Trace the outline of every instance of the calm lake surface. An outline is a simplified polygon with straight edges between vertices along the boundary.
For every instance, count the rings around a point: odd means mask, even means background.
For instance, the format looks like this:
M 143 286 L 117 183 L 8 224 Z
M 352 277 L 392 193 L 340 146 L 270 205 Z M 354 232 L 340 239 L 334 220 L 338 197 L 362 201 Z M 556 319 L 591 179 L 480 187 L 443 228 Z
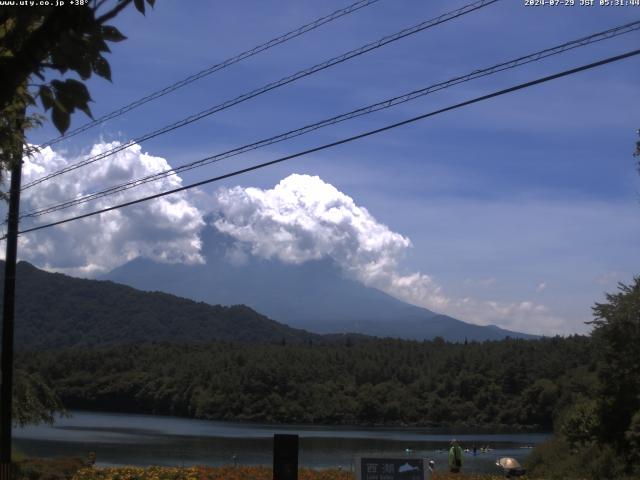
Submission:
M 32 426 L 14 430 L 15 447 L 29 456 L 47 457 L 62 456 L 85 456 L 92 451 L 97 453 L 97 465 L 158 465 L 177 466 L 234 464 L 234 455 L 240 465 L 270 465 L 272 461 L 272 437 L 274 433 L 291 433 L 300 435 L 300 465 L 315 468 L 340 467 L 351 470 L 354 456 L 407 456 L 433 459 L 440 470 L 446 468 L 448 443 L 452 437 L 457 438 L 463 448 L 473 449 L 476 444 L 478 454 L 466 453 L 464 459 L 465 471 L 497 472 L 494 463 L 498 457 L 511 456 L 523 462 L 530 451 L 529 447 L 545 440 L 549 434 L 434 434 L 433 431 L 408 428 L 354 428 L 317 426 L 249 424 L 196 420 L 161 416 L 86 412 L 74 411 L 71 418 L 61 418 L 52 426 Z M 482 454 L 479 447 L 488 446 L 494 450 Z

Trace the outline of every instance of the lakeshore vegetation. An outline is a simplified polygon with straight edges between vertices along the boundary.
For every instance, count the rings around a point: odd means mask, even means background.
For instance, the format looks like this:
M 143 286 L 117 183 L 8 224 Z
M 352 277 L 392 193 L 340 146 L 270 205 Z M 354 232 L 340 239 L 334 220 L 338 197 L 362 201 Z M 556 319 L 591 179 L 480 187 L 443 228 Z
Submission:
M 425 342 L 347 337 L 341 342 L 315 344 L 311 338 L 302 343 L 288 344 L 285 338 L 270 344 L 257 344 L 216 342 L 196 345 L 160 343 L 23 352 L 16 361 L 24 373 L 46 379 L 66 407 L 178 415 L 205 419 L 338 424 L 398 424 L 480 429 L 554 429 L 553 439 L 535 449 L 527 463 L 534 478 L 637 478 L 640 473 L 640 341 L 640 277 L 629 285 L 620 285 L 619 292 L 607 295 L 607 302 L 595 305 L 592 335 L 532 340 L 506 339 L 501 341 L 448 343 L 438 338 Z
M 555 416 L 571 404 L 595 382 L 595 363 L 587 337 L 450 344 L 439 339 L 422 342 L 395 340 L 347 340 L 341 345 L 288 344 L 256 345 L 217 342 L 206 345 L 157 344 L 98 348 L 76 348 L 24 354 L 17 360 L 22 368 L 48 379 L 67 408 L 162 414 L 220 420 L 301 423 L 447 426 L 509 430 L 534 429 L 551 430 Z
M 181 467 L 163 467 L 153 466 L 145 468 L 139 467 L 110 467 L 102 468 L 87 466 L 81 459 L 74 458 L 61 460 L 30 460 L 19 463 L 15 472 L 16 480 L 139 480 L 270 480 L 274 477 L 271 467 L 259 466 L 233 466 L 213 467 L 203 466 Z M 355 480 L 354 472 L 336 469 L 325 469 L 321 470 L 300 468 L 298 472 L 298 480 Z M 498 480 L 505 477 L 495 475 L 466 473 L 452 474 L 444 471 L 437 473 L 437 479 L 442 480 Z

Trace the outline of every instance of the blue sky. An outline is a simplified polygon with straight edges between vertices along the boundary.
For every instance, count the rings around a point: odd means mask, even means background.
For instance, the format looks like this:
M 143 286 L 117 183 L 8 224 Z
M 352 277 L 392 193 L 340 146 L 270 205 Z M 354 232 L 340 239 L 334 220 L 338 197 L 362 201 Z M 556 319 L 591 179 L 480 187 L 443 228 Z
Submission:
M 379 222 L 412 241 L 400 267 L 405 273 L 427 273 L 450 298 L 509 304 L 528 302 L 543 306 L 553 321 L 527 325 L 503 323 L 538 333 L 586 332 L 592 304 L 638 272 L 640 228 L 639 179 L 632 153 L 637 137 L 640 60 L 636 57 L 439 116 L 373 137 L 232 179 L 220 185 L 269 189 L 293 173 L 316 175 L 367 209 Z M 164 159 L 174 166 L 503 61 L 639 19 L 640 7 L 526 6 L 520 0 L 503 0 L 481 10 L 404 39 L 244 103 L 182 129 L 142 144 L 142 151 Z M 96 78 L 89 83 L 97 116 L 348 4 L 344 1 L 295 1 L 179 2 L 162 0 L 144 18 L 132 8 L 113 23 L 129 38 L 111 49 L 113 84 Z M 460 1 L 412 2 L 405 0 L 384 0 L 198 82 L 53 148 L 65 157 L 75 157 L 104 141 L 127 140 L 329 58 L 466 4 Z M 183 175 L 187 183 L 344 137 L 542 76 L 637 48 L 640 34 L 636 32 L 448 89 L 407 104 Z M 29 136 L 37 144 L 54 136 L 52 126 L 48 125 Z M 72 128 L 86 122 L 80 114 L 73 119 Z M 212 194 L 219 185 L 204 189 L 203 195 Z M 473 321 L 473 312 L 465 311 L 463 319 Z

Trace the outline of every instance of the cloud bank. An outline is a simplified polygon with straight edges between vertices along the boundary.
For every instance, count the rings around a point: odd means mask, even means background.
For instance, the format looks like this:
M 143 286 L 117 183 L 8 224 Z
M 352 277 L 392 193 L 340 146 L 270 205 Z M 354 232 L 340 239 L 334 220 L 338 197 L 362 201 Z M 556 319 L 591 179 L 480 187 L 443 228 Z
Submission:
M 222 188 L 217 191 L 215 210 L 218 217 L 213 223 L 217 229 L 237 240 L 237 247 L 252 255 L 264 258 L 275 258 L 285 263 L 296 264 L 329 257 L 344 269 L 347 274 L 369 286 L 378 288 L 396 295 L 420 296 L 433 305 L 443 306 L 446 300 L 428 275 L 418 274 L 403 276 L 398 273 L 398 265 L 404 253 L 411 245 L 411 241 L 380 223 L 363 207 L 357 206 L 351 198 L 317 177 L 295 174 L 286 178 L 271 190 L 235 187 L 230 189 Z
M 356 204 L 353 199 L 318 177 L 294 174 L 284 179 L 272 189 L 246 188 L 220 188 L 204 203 L 197 192 L 189 191 L 21 236 L 19 249 L 20 257 L 47 269 L 80 276 L 97 276 L 140 256 L 163 262 L 191 264 L 203 263 L 200 235 L 204 227 L 206 215 L 212 214 L 212 225 L 235 240 L 228 257 L 234 262 L 243 262 L 249 255 L 277 260 L 289 264 L 298 264 L 330 257 L 350 277 L 404 301 L 477 324 L 497 324 L 506 328 L 537 333 L 560 332 L 566 321 L 552 315 L 548 308 L 529 300 L 510 303 L 449 296 L 433 277 L 424 272 L 403 270 L 403 259 L 412 245 L 409 239 L 376 220 L 367 209 Z M 24 191 L 21 211 L 25 213 L 103 189 L 109 186 L 171 168 L 165 159 L 143 153 L 139 145 L 134 145 L 89 167 L 76 170 Z M 180 176 L 172 176 L 116 195 L 23 222 L 22 227 L 36 226 L 181 186 Z M 24 161 L 23 178 L 25 183 L 65 167 L 80 160 L 47 147 Z M 116 142 L 95 144 L 89 155 L 95 155 L 117 146 Z M 493 277 L 481 281 L 493 285 Z
M 202 212 L 197 208 L 191 196 L 186 193 L 180 193 L 140 204 L 21 236 L 19 246 L 20 257 L 48 269 L 76 275 L 91 276 L 106 272 L 139 256 L 144 256 L 161 262 L 202 263 L 199 233 L 204 224 Z M 87 167 L 72 171 L 24 191 L 21 200 L 21 213 L 26 213 L 100 190 L 112 185 L 171 168 L 165 159 L 143 153 L 139 145 L 135 145 Z M 177 176 L 172 176 L 140 187 L 65 210 L 22 221 L 22 228 L 51 222 L 181 186 L 182 180 Z M 47 147 L 25 160 L 23 171 L 23 184 L 76 162 L 81 159 L 67 156 Z M 95 144 L 89 155 L 96 155 L 119 145 L 115 142 Z
M 364 207 L 356 205 L 353 199 L 317 177 L 296 174 L 287 177 L 272 189 L 246 188 L 239 187 L 219 189 L 216 193 L 214 226 L 220 231 L 234 238 L 236 242 L 231 257 L 239 261 L 247 255 L 279 260 L 285 263 L 296 264 L 323 258 L 332 258 L 351 277 L 407 302 L 478 324 L 496 324 L 508 328 L 527 331 L 537 328 L 545 332 L 560 330 L 565 320 L 552 315 L 546 307 L 527 300 L 509 303 L 469 298 L 453 298 L 446 295 L 442 287 L 429 275 L 421 272 L 405 273 L 401 270 L 402 260 L 411 245 L 410 240 L 377 221 Z

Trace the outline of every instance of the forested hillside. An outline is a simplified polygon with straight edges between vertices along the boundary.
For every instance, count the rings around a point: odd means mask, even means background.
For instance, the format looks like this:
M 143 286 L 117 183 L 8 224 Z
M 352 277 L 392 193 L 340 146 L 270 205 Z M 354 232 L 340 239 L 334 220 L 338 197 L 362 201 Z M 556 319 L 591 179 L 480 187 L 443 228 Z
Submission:
M 95 349 L 69 349 L 20 356 L 17 363 L 27 370 L 38 372 L 52 384 L 67 408 L 101 409 L 111 411 L 159 413 L 211 419 L 276 422 L 309 422 L 329 424 L 404 424 L 433 426 L 531 428 L 550 429 L 555 414 L 573 402 L 576 392 L 584 391 L 592 380 L 594 365 L 588 337 L 572 337 L 535 340 L 508 340 L 496 342 L 452 344 L 441 341 L 414 342 L 394 340 L 349 340 L 341 345 L 246 345 L 219 343 L 198 346 L 168 345 L 129 346 Z
M 272 320 L 243 305 L 227 307 L 209 305 L 158 292 L 142 292 L 126 286 L 110 282 L 79 279 L 60 274 L 44 272 L 25 262 L 19 262 L 17 276 L 16 315 L 16 344 L 19 349 L 57 348 L 75 346 L 99 346 L 169 341 L 187 343 L 200 343 L 215 340 L 243 342 L 304 342 L 310 340 L 320 341 L 321 337 L 302 330 L 292 328 Z M 4 262 L 0 262 L 0 271 L 4 271 Z M 0 274 L 0 289 L 4 279 Z

